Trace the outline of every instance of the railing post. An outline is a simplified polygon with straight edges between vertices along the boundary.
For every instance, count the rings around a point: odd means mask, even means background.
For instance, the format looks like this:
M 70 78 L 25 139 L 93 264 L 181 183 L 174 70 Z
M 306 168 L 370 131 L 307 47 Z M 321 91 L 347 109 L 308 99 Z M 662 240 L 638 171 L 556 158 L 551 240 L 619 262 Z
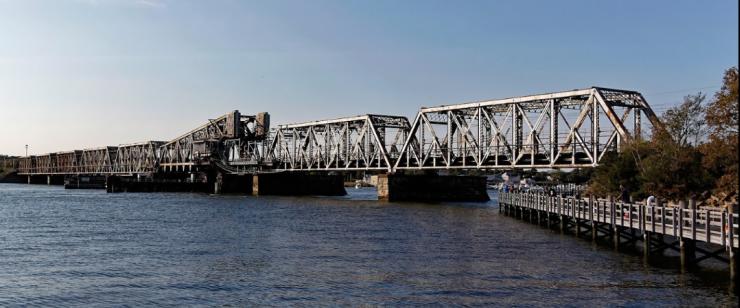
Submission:
M 618 250 L 620 241 L 619 228 L 616 223 L 616 206 L 613 197 L 610 197 L 610 204 L 611 222 L 612 238 L 614 245 L 615 250 Z
M 692 239 L 688 239 L 683 237 L 683 227 L 684 223 L 683 214 L 686 209 L 687 202 L 681 200 L 681 220 L 680 227 L 681 225 L 680 252 L 681 265 L 683 269 L 685 269 L 692 264 L 695 259 L 695 242 L 693 238 L 695 238 L 695 210 L 692 210 L 692 235 Z
M 661 218 L 662 234 L 665 234 L 666 232 L 666 214 L 665 216 L 666 209 L 665 205 L 661 204 L 661 203 L 656 197 L 656 206 L 661 206 L 660 210 L 661 212 Z
M 592 240 L 595 241 L 597 237 L 597 231 L 596 226 L 593 215 L 594 206 L 594 202 L 595 200 L 593 196 L 594 195 L 589 195 L 588 204 L 589 202 L 589 214 L 590 224 L 591 228 Z
M 740 275 L 739 271 L 740 263 L 740 250 L 735 244 L 735 229 L 734 225 L 736 221 L 734 217 L 735 208 L 734 210 L 735 205 L 730 204 L 728 208 L 727 214 L 728 216 L 729 246 L 730 272 L 731 282 L 733 285 L 733 289 L 736 293 L 740 292 Z
M 727 235 L 726 231 L 727 223 L 727 211 L 723 210 L 721 213 L 721 238 L 722 246 L 726 248 L 726 250 L 728 246 L 727 243 Z
M 542 205 L 542 201 L 543 197 L 541 193 L 537 195 L 537 222 L 538 226 L 541 225 L 541 219 Z
M 580 234 L 580 200 L 574 197 L 572 200 L 573 200 L 573 204 L 574 210 L 573 209 L 574 214 L 573 223 L 574 221 L 575 233 L 577 238 Z
M 678 209 L 679 213 L 678 217 L 676 217 L 674 215 L 674 220 L 678 218 L 678 231 L 679 239 L 682 243 L 684 234 L 683 233 L 684 219 L 684 215 L 685 201 L 681 201 L 680 200 Z
M 691 222 L 692 226 L 691 227 L 692 231 L 691 236 L 692 240 L 696 240 L 697 224 L 697 211 L 696 204 L 695 200 L 691 199 L 689 201 L 689 206 L 691 209 Z
M 703 212 L 705 212 L 705 225 L 706 241 L 707 243 L 711 243 L 711 210 L 707 209 Z
M 650 206 L 650 214 L 651 228 L 651 232 L 655 233 L 655 206 L 647 205 Z
M 740 288 L 740 248 L 735 247 L 735 219 L 732 207 L 735 205 L 730 205 L 730 209 L 728 212 L 728 221 L 730 229 L 730 250 L 728 251 L 730 254 L 730 280 L 734 284 L 734 288 L 735 292 L 738 292 Z
M 681 228 L 680 225 L 682 225 L 676 221 L 678 220 L 676 220 L 678 216 L 676 207 L 672 207 L 672 222 L 673 236 L 681 238 L 680 237 L 678 233 Z M 680 211 L 680 207 L 678 210 Z
M 563 198 L 561 194 L 559 197 L 558 195 L 558 210 L 560 221 L 560 230 L 562 234 L 564 231 L 564 223 Z

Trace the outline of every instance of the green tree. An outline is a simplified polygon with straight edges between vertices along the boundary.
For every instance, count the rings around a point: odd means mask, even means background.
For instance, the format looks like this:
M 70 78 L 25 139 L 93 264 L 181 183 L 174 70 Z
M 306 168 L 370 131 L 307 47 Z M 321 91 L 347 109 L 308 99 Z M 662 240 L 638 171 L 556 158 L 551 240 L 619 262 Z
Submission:
M 697 198 L 711 186 L 711 181 L 706 170 L 701 166 L 702 155 L 697 148 L 687 144 L 682 145 L 665 133 L 660 133 L 655 135 L 647 146 L 651 149 L 649 154 L 641 161 L 640 175 L 639 175 L 641 186 L 638 194 L 642 196 L 655 195 L 671 200 L 679 200 L 689 198 Z
M 688 95 L 684 97 L 683 103 L 676 107 L 671 108 L 666 111 L 661 118 L 664 128 L 667 132 L 675 141 L 680 146 L 697 145 L 701 140 L 705 131 L 704 107 L 702 105 L 706 98 L 706 95 L 700 92 L 694 95 Z
M 648 157 L 651 153 L 652 149 L 647 142 L 636 140 L 625 145 L 621 153 L 608 153 L 602 160 L 598 167 L 596 167 L 591 178 L 588 191 L 593 194 L 601 197 L 605 197 L 611 195 L 616 195 L 620 193 L 620 186 L 624 186 L 629 192 L 638 192 L 642 186 L 641 168 L 636 157 Z

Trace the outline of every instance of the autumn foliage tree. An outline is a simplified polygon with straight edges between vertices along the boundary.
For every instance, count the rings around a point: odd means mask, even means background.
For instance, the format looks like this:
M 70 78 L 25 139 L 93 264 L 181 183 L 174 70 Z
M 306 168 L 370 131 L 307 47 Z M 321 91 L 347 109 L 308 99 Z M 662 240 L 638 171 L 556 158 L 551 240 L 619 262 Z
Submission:
M 715 94 L 714 99 L 706 108 L 705 119 L 709 134 L 707 142 L 698 147 L 703 155 L 702 164 L 712 177 L 716 179 L 713 186 L 713 192 L 719 202 L 726 201 L 737 198 L 738 192 L 738 113 L 738 70 L 736 66 L 727 70 L 724 75 L 722 88 Z
M 654 195 L 670 200 L 679 200 L 687 198 L 708 199 L 710 190 L 713 196 L 709 201 L 718 205 L 737 197 L 738 191 L 738 69 L 734 67 L 726 70 L 722 88 L 714 96 L 711 102 L 704 107 L 705 94 L 687 95 L 682 104 L 666 111 L 661 117 L 662 126 L 654 128 L 650 141 L 633 140 L 624 147 L 619 155 L 615 154 L 605 158 L 595 171 L 589 186 L 591 192 L 598 195 L 614 195 L 618 193 L 620 184 L 631 191 L 634 197 L 643 198 L 649 195 Z

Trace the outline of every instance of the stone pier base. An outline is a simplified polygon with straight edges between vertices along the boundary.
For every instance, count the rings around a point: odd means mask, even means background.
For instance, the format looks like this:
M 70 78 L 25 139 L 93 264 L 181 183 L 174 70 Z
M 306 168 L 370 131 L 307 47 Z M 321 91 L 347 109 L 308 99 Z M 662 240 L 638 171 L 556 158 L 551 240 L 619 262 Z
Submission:
M 447 201 L 478 202 L 484 202 L 490 200 L 487 192 L 486 181 L 486 177 L 472 176 L 450 176 L 428 175 L 409 175 L 387 174 L 378 176 L 378 183 L 377 187 L 379 200 L 392 201 L 422 201 L 426 202 Z
M 64 185 L 65 189 L 106 189 L 106 176 L 78 175 L 72 175 L 64 178 Z
M 311 174 L 299 173 L 262 173 L 253 175 L 252 180 L 252 194 L 256 196 L 263 195 L 314 195 L 337 196 L 347 195 L 344 186 L 342 175 Z
M 201 192 L 210 193 L 212 189 L 208 182 L 192 182 L 183 180 L 167 179 L 139 179 L 131 177 L 108 176 L 106 186 L 106 191 L 110 193 L 129 192 Z

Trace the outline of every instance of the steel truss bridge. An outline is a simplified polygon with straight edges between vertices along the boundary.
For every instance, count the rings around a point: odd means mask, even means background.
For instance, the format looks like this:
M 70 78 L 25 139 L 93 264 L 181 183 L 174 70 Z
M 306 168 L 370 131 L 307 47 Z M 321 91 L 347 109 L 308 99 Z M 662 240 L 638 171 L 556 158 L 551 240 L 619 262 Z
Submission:
M 243 115 L 238 111 L 230 112 L 170 141 L 150 141 L 141 143 L 53 153 L 19 158 L 17 163 L 19 175 L 64 175 L 83 174 L 106 175 L 144 175 L 158 173 L 188 173 L 210 168 L 233 174 L 279 171 L 340 171 L 369 170 L 392 173 L 407 170 L 559 168 L 584 168 L 597 166 L 606 153 L 619 151 L 624 143 L 644 135 L 643 125 L 660 126 L 657 117 L 639 92 L 594 87 L 585 89 L 443 106 L 421 108 L 412 124 L 406 117 L 372 114 L 329 120 L 281 125 L 269 130 L 269 114 Z

